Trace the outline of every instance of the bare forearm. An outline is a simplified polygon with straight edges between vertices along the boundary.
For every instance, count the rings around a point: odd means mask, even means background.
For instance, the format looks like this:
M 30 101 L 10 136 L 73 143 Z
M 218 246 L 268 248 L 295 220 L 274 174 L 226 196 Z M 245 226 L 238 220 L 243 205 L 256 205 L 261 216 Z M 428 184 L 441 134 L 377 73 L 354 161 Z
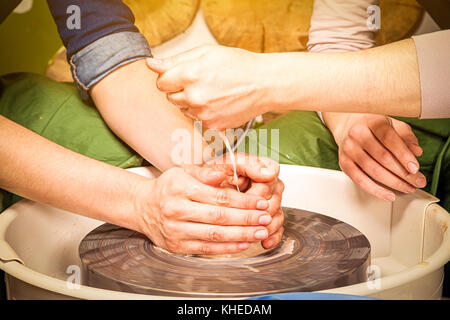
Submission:
M 147 64 L 150 69 L 159 73 L 158 88 L 167 94 L 169 100 L 183 107 L 184 112 L 201 120 L 207 128 L 220 129 L 236 127 L 256 116 L 270 111 L 299 110 L 309 110 L 325 112 L 338 112 L 369 113 L 417 117 L 421 111 L 421 95 L 416 48 L 412 40 L 406 40 L 381 47 L 346 53 L 303 53 L 297 52 L 256 54 L 240 49 L 221 46 L 203 46 L 167 59 L 148 59 Z
M 194 143 L 194 125 L 192 120 L 184 116 L 177 107 L 167 101 L 166 96 L 157 89 L 155 84 L 157 76 L 145 66 L 144 59 L 129 64 L 115 71 L 92 88 L 91 95 L 98 109 L 109 126 L 117 135 L 152 164 L 161 170 L 166 170 L 176 165 L 171 155 L 173 148 L 179 141 L 173 141 L 173 134 L 175 130 L 182 130 L 190 136 L 190 141 L 186 145 L 186 151 L 190 151 L 192 162 L 201 160 L 198 155 L 198 146 L 202 149 L 207 148 L 207 143 L 201 138 Z M 196 153 L 198 158 L 193 158 Z
M 143 178 L 123 170 L 86 157 L 64 148 L 5 118 L 0 116 L 0 187 L 9 191 L 30 199 L 97 219 L 135 229 L 132 213 L 136 186 Z
M 290 71 L 277 74 L 277 79 L 285 76 L 285 80 L 277 80 L 280 94 L 275 97 L 274 105 L 282 109 L 315 110 L 325 112 L 347 112 L 384 114 L 400 116 L 419 117 L 421 109 L 421 99 L 419 75 L 415 47 L 412 39 L 384 46 L 356 52 L 342 53 L 294 53 L 285 55 L 282 69 Z

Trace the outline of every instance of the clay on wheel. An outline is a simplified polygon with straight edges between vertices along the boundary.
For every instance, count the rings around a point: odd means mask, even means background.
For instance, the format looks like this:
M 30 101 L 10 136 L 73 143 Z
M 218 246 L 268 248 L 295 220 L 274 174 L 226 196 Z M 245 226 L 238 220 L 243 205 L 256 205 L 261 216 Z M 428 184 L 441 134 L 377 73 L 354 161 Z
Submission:
M 244 251 L 236 253 L 230 254 L 225 254 L 203 255 L 195 255 L 195 256 L 203 258 L 212 259 L 229 259 L 244 258 L 248 258 L 255 257 L 261 255 L 270 250 L 265 249 L 262 245 L 261 242 L 254 242 L 252 243 L 251 243 L 250 247 Z

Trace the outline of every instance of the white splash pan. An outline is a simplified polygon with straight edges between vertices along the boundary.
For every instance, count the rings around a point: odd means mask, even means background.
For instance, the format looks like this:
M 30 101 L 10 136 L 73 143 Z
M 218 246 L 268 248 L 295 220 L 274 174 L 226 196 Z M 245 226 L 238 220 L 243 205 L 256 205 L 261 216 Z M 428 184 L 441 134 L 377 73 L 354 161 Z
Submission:
M 306 167 L 282 165 L 280 175 L 286 186 L 283 198 L 283 205 L 318 212 L 342 220 L 354 226 L 367 236 L 371 244 L 373 270 L 379 271 L 380 278 L 370 282 L 324 291 L 328 292 L 376 297 L 386 299 L 439 299 L 442 293 L 443 267 L 450 257 L 450 214 L 434 202 L 438 199 L 420 190 L 411 195 L 399 195 L 396 201 L 392 204 L 381 201 L 360 191 L 346 175 L 337 171 Z M 0 268 L 6 272 L 8 299 L 64 299 L 71 298 L 94 299 L 158 299 L 167 297 L 150 296 L 105 290 L 82 285 L 77 289 L 68 287 L 66 270 L 70 265 L 82 266 L 78 254 L 78 246 L 83 236 L 103 222 L 84 217 L 27 200 L 23 200 L 0 214 Z M 154 170 L 147 168 L 137 168 L 134 172 L 151 177 L 159 174 Z

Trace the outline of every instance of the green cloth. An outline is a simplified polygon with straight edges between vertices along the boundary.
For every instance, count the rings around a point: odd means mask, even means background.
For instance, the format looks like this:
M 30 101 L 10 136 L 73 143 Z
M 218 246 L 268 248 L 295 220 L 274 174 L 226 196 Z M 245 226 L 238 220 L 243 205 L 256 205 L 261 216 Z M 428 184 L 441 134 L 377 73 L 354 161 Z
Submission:
M 60 145 L 94 159 L 122 168 L 136 167 L 142 165 L 143 159 L 116 136 L 105 124 L 96 108 L 85 104 L 80 98 L 74 85 L 67 83 L 58 83 L 40 75 L 25 73 L 18 73 L 0 76 L 0 114 L 21 125 Z M 0 211 L 21 198 L 3 191 L 0 195 Z
M 278 151 L 279 162 L 283 164 L 300 165 L 340 170 L 338 162 L 338 148 L 330 132 L 323 124 L 315 112 L 301 111 L 294 111 L 280 117 L 267 124 L 256 129 L 256 134 L 250 135 L 246 141 L 246 150 L 251 153 L 265 154 L 275 159 Z M 450 119 L 423 120 L 402 118 L 397 118 L 410 124 L 424 151 L 423 155 L 418 159 L 421 167 L 421 172 L 426 176 L 428 183 L 424 190 L 430 192 L 440 198 L 442 206 L 450 211 L 450 148 L 448 147 L 450 134 Z M 279 139 L 279 148 L 272 147 L 270 135 L 273 129 L 278 129 Z M 258 140 L 260 130 L 267 130 L 268 135 L 267 142 Z M 258 144 L 257 150 L 248 147 Z

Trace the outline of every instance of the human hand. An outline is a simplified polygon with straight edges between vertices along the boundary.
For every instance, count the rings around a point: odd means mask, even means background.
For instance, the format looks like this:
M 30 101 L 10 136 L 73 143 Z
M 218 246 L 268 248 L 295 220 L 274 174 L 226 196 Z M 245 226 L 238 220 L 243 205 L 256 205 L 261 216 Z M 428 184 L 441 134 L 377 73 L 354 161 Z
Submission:
M 248 248 L 251 242 L 268 239 L 269 233 L 266 226 L 271 224 L 273 219 L 267 210 L 271 204 L 263 197 L 248 193 L 242 193 L 232 189 L 219 187 L 229 179 L 230 164 L 215 164 L 211 163 L 202 167 L 192 166 L 181 168 L 173 168 L 163 173 L 158 179 L 145 181 L 149 185 L 141 187 L 136 200 L 136 207 L 140 213 L 139 231 L 145 234 L 158 246 L 174 253 L 191 254 L 219 254 L 240 252 Z M 237 168 L 240 176 L 244 175 L 253 180 L 263 183 L 273 180 L 273 176 L 279 174 L 273 171 L 267 172 L 263 170 L 264 164 L 252 165 L 239 164 Z
M 247 164 L 247 170 L 256 170 L 253 172 L 241 172 L 238 168 L 238 181 L 239 189 L 247 194 L 252 194 L 264 197 L 270 203 L 266 210 L 272 217 L 272 222 L 266 226 L 269 235 L 268 238 L 262 241 L 262 246 L 267 249 L 273 248 L 281 241 L 284 230 L 284 214 L 281 207 L 282 194 L 284 190 L 284 183 L 278 178 L 279 172 L 279 164 L 272 160 L 264 157 L 258 157 L 246 154 L 240 153 L 235 155 L 237 166 L 242 168 L 239 164 Z M 228 175 L 228 181 L 224 181 L 223 186 L 232 186 L 236 184 L 233 180 L 233 172 L 229 155 L 225 154 L 224 158 L 217 159 L 206 165 L 211 165 L 217 170 L 222 170 Z M 259 168 L 264 168 L 268 174 L 261 176 L 258 172 Z
M 215 45 L 205 45 L 167 59 L 147 59 L 147 66 L 152 70 L 158 73 L 157 87 L 167 94 L 168 100 L 179 107 L 188 116 L 202 121 L 203 127 L 221 130 L 240 126 L 249 120 L 268 111 L 268 99 L 273 91 L 269 82 L 267 67 L 271 64 L 264 55 L 250 52 L 245 50 Z
M 268 199 L 269 203 L 269 208 L 265 210 L 270 213 L 272 217 L 272 222 L 266 226 L 269 236 L 268 238 L 262 241 L 262 246 L 267 249 L 273 248 L 281 241 L 284 230 L 284 214 L 281 207 L 282 193 L 284 190 L 284 184 L 278 178 L 269 183 L 260 183 L 252 182 L 252 186 L 248 189 L 246 193 L 261 195 Z
M 426 178 L 419 170 L 419 164 L 416 158 L 423 153 L 416 137 L 408 124 L 386 116 L 367 114 L 349 114 L 344 122 L 334 128 L 332 132 L 339 147 L 339 163 L 342 170 L 359 186 L 367 192 L 381 199 L 395 201 L 395 195 L 389 188 L 406 193 L 412 193 L 418 188 L 426 186 Z

